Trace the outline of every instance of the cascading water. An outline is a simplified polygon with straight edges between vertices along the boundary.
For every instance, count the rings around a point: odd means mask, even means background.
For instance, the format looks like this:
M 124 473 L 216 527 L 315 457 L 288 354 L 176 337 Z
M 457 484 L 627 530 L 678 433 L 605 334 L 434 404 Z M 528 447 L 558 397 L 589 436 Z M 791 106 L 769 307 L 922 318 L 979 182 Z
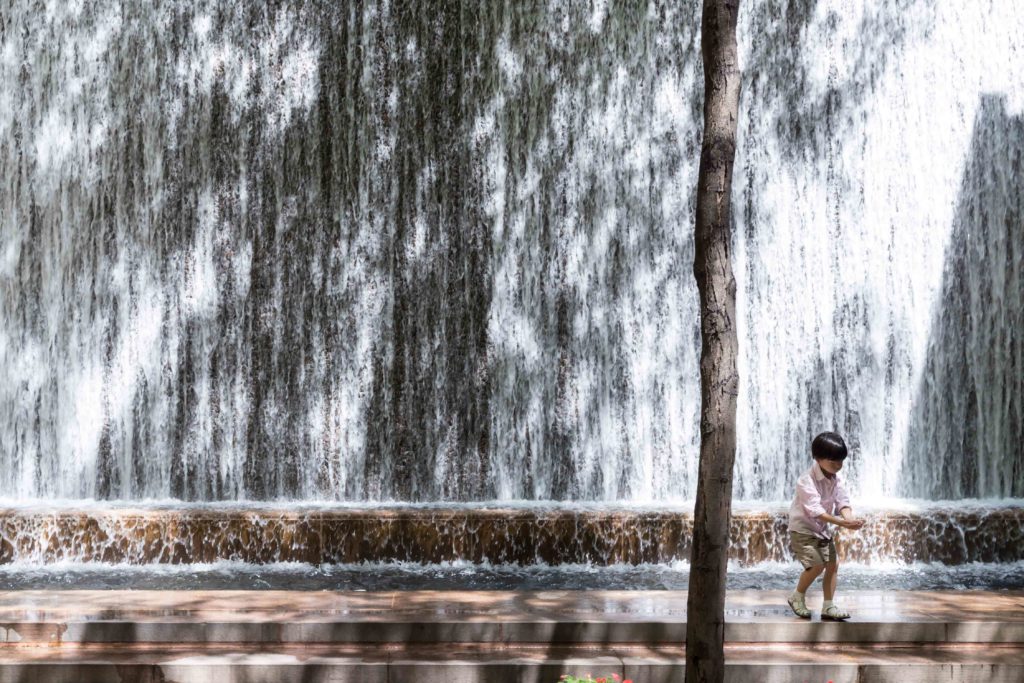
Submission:
M 738 161 L 737 232 L 742 328 L 739 484 L 742 498 L 781 494 L 807 461 L 793 458 L 822 423 L 846 434 L 857 454 L 847 469 L 864 499 L 880 495 L 940 498 L 1021 496 L 1024 491 L 1024 319 L 1024 192 L 1022 116 L 1024 109 L 1024 7 L 1003 2 L 974 5 L 925 1 L 752 3 L 746 15 L 743 94 Z
M 390 1 L 235 3 L 213 0 L 137 3 L 0 0 L 0 496 L 7 498 L 430 500 L 544 499 L 662 501 L 692 498 L 696 473 L 699 345 L 691 236 L 700 126 L 699 2 L 394 2 Z M 1024 206 L 1024 7 L 1015 2 L 744 0 L 739 31 L 743 85 L 734 194 L 741 381 L 736 496 L 749 501 L 785 499 L 816 431 L 835 427 L 851 441 L 850 480 L 860 497 L 1024 497 Z

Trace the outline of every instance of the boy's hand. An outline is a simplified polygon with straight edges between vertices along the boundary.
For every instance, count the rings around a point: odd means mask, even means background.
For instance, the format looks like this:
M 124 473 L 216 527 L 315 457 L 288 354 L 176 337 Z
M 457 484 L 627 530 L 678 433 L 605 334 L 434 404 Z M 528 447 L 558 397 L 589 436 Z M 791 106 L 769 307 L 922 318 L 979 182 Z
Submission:
M 852 518 L 849 519 L 845 519 L 841 525 L 844 528 L 853 530 L 857 530 L 863 527 L 866 521 L 862 519 Z

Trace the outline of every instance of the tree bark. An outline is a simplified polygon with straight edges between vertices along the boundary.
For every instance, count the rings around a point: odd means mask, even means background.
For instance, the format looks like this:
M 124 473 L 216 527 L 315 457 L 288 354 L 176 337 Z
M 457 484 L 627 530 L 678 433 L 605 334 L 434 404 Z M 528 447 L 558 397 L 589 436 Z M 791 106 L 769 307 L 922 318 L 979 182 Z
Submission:
M 701 327 L 701 440 L 688 597 L 685 682 L 690 683 L 719 683 L 724 680 L 724 611 L 727 555 L 736 441 L 737 361 L 738 344 L 735 323 L 735 283 L 731 262 L 730 203 L 740 85 L 736 32 L 739 0 L 704 0 L 701 29 L 702 51 L 705 80 L 704 123 L 697 193 L 694 273 L 700 297 Z

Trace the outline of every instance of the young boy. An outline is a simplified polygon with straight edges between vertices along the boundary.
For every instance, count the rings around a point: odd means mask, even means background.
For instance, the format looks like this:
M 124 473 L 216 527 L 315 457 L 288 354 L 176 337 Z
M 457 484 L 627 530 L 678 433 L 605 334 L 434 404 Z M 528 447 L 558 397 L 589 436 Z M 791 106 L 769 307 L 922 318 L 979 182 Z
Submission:
M 811 618 L 805 602 L 805 591 L 824 570 L 822 619 L 841 621 L 849 618 L 850 614 L 832 602 L 836 589 L 838 562 L 831 525 L 856 530 L 864 526 L 864 521 L 854 518 L 848 495 L 838 474 L 848 453 L 843 439 L 835 432 L 823 432 L 813 440 L 811 448 L 814 464 L 797 481 L 795 496 L 789 512 L 789 528 L 792 554 L 804 567 L 795 591 L 788 599 L 788 603 L 796 615 L 802 618 Z

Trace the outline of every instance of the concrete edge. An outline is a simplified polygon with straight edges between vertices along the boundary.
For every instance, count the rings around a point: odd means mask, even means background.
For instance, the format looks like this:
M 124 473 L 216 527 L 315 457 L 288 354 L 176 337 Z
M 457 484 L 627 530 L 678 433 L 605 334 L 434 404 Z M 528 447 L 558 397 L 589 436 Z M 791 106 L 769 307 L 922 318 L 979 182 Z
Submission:
M 60 622 L 10 622 L 0 625 L 0 646 L 35 643 L 340 643 L 364 644 L 398 642 L 427 643 L 459 642 L 472 643 L 628 643 L 659 644 L 684 643 L 686 622 L 541 621 L 477 622 L 411 622 L 397 621 L 359 622 L 262 622 L 104 621 Z M 858 622 L 832 623 L 796 621 L 726 624 L 725 637 L 727 643 L 991 643 L 1024 644 L 1024 622 Z
M 537 661 L 509 660 L 427 662 L 397 659 L 386 662 L 361 662 L 355 659 L 313 657 L 301 660 L 285 661 L 266 656 L 190 657 L 185 656 L 152 663 L 137 662 L 122 664 L 101 661 L 56 663 L 52 662 L 0 663 L 0 683 L 41 679 L 51 683 L 70 683 L 116 681 L 195 683 L 377 683 L 413 681 L 420 683 L 490 683 L 501 680 L 514 680 L 520 683 L 554 683 L 562 673 L 605 675 L 613 673 L 644 683 L 680 683 L 686 660 L 603 657 L 574 657 Z M 984 663 L 914 662 L 860 663 L 852 662 L 818 663 L 726 662 L 726 683 L 791 683 L 795 681 L 845 683 L 932 683 L 936 680 L 954 680 L 963 683 L 1018 683 L 1024 679 L 1024 663 Z

